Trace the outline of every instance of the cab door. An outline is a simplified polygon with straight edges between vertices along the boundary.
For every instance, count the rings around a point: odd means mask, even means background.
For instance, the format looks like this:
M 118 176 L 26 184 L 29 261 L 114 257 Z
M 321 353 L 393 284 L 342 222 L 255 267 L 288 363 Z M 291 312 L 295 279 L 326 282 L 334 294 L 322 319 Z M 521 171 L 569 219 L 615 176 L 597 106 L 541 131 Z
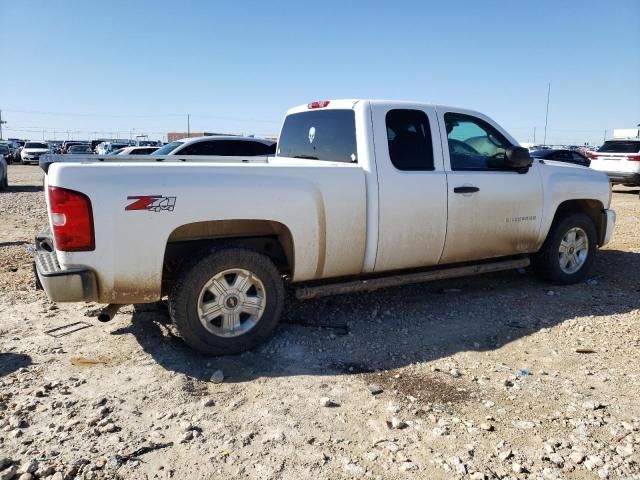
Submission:
M 378 244 L 374 272 L 434 265 L 438 263 L 444 244 L 447 216 L 447 183 L 440 144 L 439 128 L 435 108 L 426 106 L 412 107 L 406 104 L 372 103 L 371 108 L 378 182 L 379 214 Z
M 440 263 L 454 263 L 534 252 L 538 246 L 538 236 L 543 208 L 543 194 L 539 166 L 536 161 L 525 173 L 506 168 L 502 164 L 505 150 L 516 143 L 485 118 L 465 112 L 448 110 L 444 111 L 438 109 L 448 182 L 448 210 L 447 231 L 444 250 Z

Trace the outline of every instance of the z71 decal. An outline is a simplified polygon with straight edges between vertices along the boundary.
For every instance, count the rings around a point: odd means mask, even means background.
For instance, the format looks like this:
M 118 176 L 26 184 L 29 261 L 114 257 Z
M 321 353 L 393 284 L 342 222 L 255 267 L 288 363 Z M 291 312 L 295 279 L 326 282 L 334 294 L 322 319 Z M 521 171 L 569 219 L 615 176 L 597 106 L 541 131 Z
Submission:
M 176 203 L 176 197 L 166 197 L 159 195 L 144 195 L 142 196 L 128 196 L 127 200 L 136 200 L 124 207 L 126 211 L 137 210 L 144 210 L 156 212 L 165 211 L 173 211 Z

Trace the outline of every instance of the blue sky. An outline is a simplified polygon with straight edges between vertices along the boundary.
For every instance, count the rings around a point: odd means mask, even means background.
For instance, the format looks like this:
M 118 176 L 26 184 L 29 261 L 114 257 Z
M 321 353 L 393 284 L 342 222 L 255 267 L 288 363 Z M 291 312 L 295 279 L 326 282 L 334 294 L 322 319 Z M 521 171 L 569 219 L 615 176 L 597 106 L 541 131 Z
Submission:
M 168 131 L 186 131 L 186 113 L 191 113 L 191 131 L 217 131 L 263 135 L 277 133 L 286 108 L 313 100 L 331 98 L 386 98 L 424 101 L 462 106 L 482 111 L 501 123 L 520 141 L 531 141 L 535 125 L 537 142 L 542 141 L 548 81 L 551 85 L 548 142 L 602 141 L 604 130 L 640 124 L 640 0 L 544 0 L 372 1 L 174 1 L 54 1 L 0 0 L 0 105 L 11 136 L 38 138 L 66 138 L 68 129 L 76 139 L 96 136 L 90 132 L 150 133 L 155 139 Z

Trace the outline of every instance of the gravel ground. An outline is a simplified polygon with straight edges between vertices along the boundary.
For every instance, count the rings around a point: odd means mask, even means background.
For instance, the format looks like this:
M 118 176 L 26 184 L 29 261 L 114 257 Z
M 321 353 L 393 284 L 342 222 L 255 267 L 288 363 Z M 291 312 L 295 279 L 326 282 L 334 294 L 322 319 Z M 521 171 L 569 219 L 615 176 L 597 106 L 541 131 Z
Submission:
M 435 479 L 547 479 L 640 479 L 640 203 L 637 190 L 617 188 L 612 200 L 619 219 L 613 242 L 599 253 L 591 277 L 583 284 L 554 288 L 537 281 L 527 270 L 326 299 L 291 305 L 272 340 L 256 351 L 233 357 L 206 358 L 192 352 L 174 335 L 164 303 L 126 307 L 107 325 L 95 322 L 96 305 L 52 303 L 34 289 L 29 250 L 33 235 L 47 220 L 38 168 L 10 166 L 10 189 L 0 195 L 0 479 L 222 478 L 277 479 L 398 478 Z

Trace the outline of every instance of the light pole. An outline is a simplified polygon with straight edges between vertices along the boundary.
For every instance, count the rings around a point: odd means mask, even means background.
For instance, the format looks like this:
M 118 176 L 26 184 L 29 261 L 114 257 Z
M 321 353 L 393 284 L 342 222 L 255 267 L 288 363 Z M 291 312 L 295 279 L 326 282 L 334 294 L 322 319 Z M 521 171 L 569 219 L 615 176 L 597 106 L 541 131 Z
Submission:
M 6 121 L 2 120 L 2 112 L 0 109 L 0 140 L 4 139 L 3 138 L 2 133 L 2 125 L 7 123 Z
M 546 108 L 545 124 L 544 133 L 543 145 L 546 145 L 547 132 L 548 116 L 549 109 L 550 91 L 550 82 L 548 85 L 547 103 Z

